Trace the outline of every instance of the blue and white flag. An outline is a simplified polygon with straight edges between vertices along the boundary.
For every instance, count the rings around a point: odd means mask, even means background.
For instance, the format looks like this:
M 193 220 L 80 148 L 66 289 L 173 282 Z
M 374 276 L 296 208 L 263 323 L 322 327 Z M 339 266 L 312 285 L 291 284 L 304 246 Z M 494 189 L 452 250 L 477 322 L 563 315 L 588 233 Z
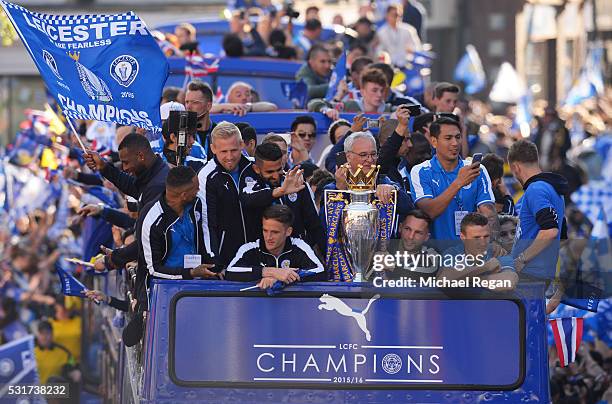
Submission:
M 111 15 L 84 15 L 70 16 L 50 15 L 31 12 L 20 6 L 1 0 L 0 4 L 4 9 L 35 63 L 48 88 L 68 118 L 114 122 L 124 125 L 135 126 L 157 132 L 161 130 L 159 106 L 162 90 L 168 74 L 168 62 L 143 21 L 133 12 Z
M 308 91 L 306 83 L 301 80 L 297 82 L 280 82 L 281 88 L 285 97 L 291 101 L 295 109 L 304 109 L 308 98 Z
M 64 270 L 58 265 L 56 265 L 56 271 L 60 279 L 62 289 L 62 293 L 66 296 L 75 296 L 83 298 L 85 297 L 84 293 L 87 289 L 82 283 L 73 276 Z
M 576 280 L 570 284 L 565 293 L 562 303 L 577 308 L 597 313 L 599 304 L 601 299 L 605 298 L 604 291 L 609 291 L 612 286 L 612 254 L 610 238 L 603 208 L 600 208 L 600 212 L 591 232 L 590 238 L 586 247 L 580 258 Z
M 549 320 L 552 328 L 554 339 L 561 367 L 565 367 L 576 360 L 576 355 L 582 340 L 583 326 L 583 318 L 569 317 L 571 318 L 558 318 Z
M 584 100 L 603 94 L 604 90 L 603 69 L 603 48 L 599 45 L 591 48 L 588 52 L 585 64 L 581 71 L 579 78 L 569 91 L 565 100 L 564 104 L 568 106 L 572 106 L 580 104 Z
M 276 281 L 272 286 L 266 290 L 267 296 L 273 296 L 281 293 L 284 288 L 288 285 L 280 281 Z M 301 269 L 296 272 L 300 276 L 300 281 L 303 281 L 318 274 L 313 270 L 303 270 Z
M 414 51 L 412 52 L 408 52 L 406 56 L 407 61 L 411 64 L 413 68 L 419 69 L 426 68 L 431 68 L 433 62 L 436 57 L 436 53 L 429 51 Z
M 325 98 L 330 103 L 336 94 L 339 82 L 346 77 L 347 72 L 346 63 L 346 52 L 343 52 L 339 59 L 337 61 L 334 69 L 331 75 L 329 83 L 327 92 Z
M 425 84 L 419 68 L 411 67 L 413 68 L 405 68 L 401 71 L 405 74 L 405 78 L 404 82 L 406 86 L 406 94 L 411 96 L 421 94 L 424 92 Z
M 22 385 L 39 385 L 39 379 L 36 360 L 34 352 L 34 339 L 32 335 L 27 336 L 0 346 L 0 402 L 44 402 L 41 398 L 36 398 L 33 394 L 29 396 L 23 395 L 18 397 L 14 396 L 8 396 L 9 386 Z
M 524 94 L 520 96 L 518 102 L 517 102 L 515 119 L 513 124 L 519 128 L 520 132 L 523 137 L 529 137 L 531 133 L 531 122 L 533 118 L 531 113 L 532 105 L 532 98 L 530 90 L 526 90 Z
M 484 89 L 486 82 L 485 72 L 482 65 L 480 58 L 476 49 L 472 44 L 467 44 L 465 53 L 455 68 L 454 75 L 455 80 L 463 81 L 465 84 L 465 92 L 468 94 L 474 94 Z

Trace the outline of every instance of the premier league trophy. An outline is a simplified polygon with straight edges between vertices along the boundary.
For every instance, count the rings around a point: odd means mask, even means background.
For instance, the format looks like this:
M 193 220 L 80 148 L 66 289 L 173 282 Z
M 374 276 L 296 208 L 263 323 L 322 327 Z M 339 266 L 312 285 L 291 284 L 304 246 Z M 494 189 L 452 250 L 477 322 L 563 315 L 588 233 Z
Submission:
M 328 245 L 326 257 L 326 263 L 333 280 L 361 282 L 367 280 L 373 257 L 379 243 L 390 238 L 395 222 L 395 211 L 397 195 L 394 191 L 392 201 L 381 201 L 375 198 L 376 181 L 380 166 L 374 166 L 366 173 L 360 165 L 354 173 L 347 169 L 347 181 L 348 190 L 325 190 L 325 213 L 327 220 L 327 237 Z

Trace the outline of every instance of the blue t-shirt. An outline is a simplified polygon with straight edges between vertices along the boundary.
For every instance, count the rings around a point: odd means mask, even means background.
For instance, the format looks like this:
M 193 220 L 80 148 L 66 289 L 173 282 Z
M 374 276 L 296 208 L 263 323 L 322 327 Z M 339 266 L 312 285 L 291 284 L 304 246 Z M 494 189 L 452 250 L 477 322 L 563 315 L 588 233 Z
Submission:
M 540 230 L 540 228 L 536 220 L 536 213 L 542 209 L 551 208 L 556 212 L 559 232 L 556 241 L 547 246 L 539 255 L 531 259 L 526 265 L 522 272 L 541 278 L 551 279 L 555 276 L 557 260 L 559 253 L 561 230 L 564 216 L 565 206 L 564 200 L 562 196 L 558 194 L 552 185 L 544 181 L 537 181 L 529 184 L 521 200 L 519 215 L 519 222 L 516 233 L 514 246 L 512 252 L 513 257 L 518 257 L 524 250 L 530 246 Z
M 236 169 L 230 172 L 231 177 L 232 175 L 233 180 L 236 185 L 237 188 L 239 188 L 239 182 L 240 172 L 239 167 L 236 167 Z
M 194 231 L 194 226 L 190 214 L 193 204 L 184 207 L 183 215 L 170 227 L 170 235 L 172 238 L 171 248 L 167 255 L 167 258 L 164 264 L 166 266 L 176 268 L 184 268 L 184 256 L 186 255 L 197 254 Z
M 450 240 L 459 238 L 455 228 L 455 211 L 475 212 L 480 204 L 489 203 L 494 204 L 494 197 L 490 178 L 485 167 L 481 165 L 479 177 L 459 191 L 442 214 L 434 219 L 431 233 L 432 239 Z M 427 198 L 435 198 L 441 195 L 457 177 L 459 171 L 466 163 L 460 159 L 455 169 L 451 172 L 446 172 L 441 165 L 436 155 L 433 158 L 413 167 L 410 176 L 410 183 L 412 195 L 415 205 L 420 200 Z

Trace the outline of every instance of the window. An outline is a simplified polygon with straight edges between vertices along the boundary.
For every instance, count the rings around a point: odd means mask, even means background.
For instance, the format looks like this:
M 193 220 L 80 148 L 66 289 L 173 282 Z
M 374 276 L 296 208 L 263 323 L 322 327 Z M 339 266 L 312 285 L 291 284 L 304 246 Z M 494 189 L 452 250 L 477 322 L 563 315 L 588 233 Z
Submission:
M 505 54 L 505 42 L 502 40 L 499 39 L 495 40 L 491 40 L 488 45 L 488 52 L 489 56 L 494 57 L 503 57 Z
M 506 27 L 506 23 L 504 14 L 500 13 L 492 13 L 488 15 L 489 28 L 491 31 L 495 31 L 504 30 Z

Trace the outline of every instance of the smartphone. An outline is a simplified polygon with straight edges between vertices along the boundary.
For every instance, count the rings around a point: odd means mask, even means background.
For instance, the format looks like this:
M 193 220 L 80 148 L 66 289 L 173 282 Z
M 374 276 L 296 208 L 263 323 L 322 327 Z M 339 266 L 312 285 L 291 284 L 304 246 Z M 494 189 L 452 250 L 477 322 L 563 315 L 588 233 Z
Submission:
M 380 124 L 380 123 L 379 119 L 369 119 L 368 117 L 367 121 L 366 126 L 367 129 L 374 128 L 379 128 Z
M 472 164 L 476 164 L 476 163 L 480 164 L 481 161 L 483 156 L 482 153 L 477 153 L 473 155 L 472 160 Z
M 336 166 L 339 167 L 347 163 L 346 153 L 343 151 L 336 153 Z
M 399 107 L 401 108 L 406 108 L 409 110 L 411 118 L 417 116 L 421 114 L 421 106 L 417 104 L 404 104 Z

